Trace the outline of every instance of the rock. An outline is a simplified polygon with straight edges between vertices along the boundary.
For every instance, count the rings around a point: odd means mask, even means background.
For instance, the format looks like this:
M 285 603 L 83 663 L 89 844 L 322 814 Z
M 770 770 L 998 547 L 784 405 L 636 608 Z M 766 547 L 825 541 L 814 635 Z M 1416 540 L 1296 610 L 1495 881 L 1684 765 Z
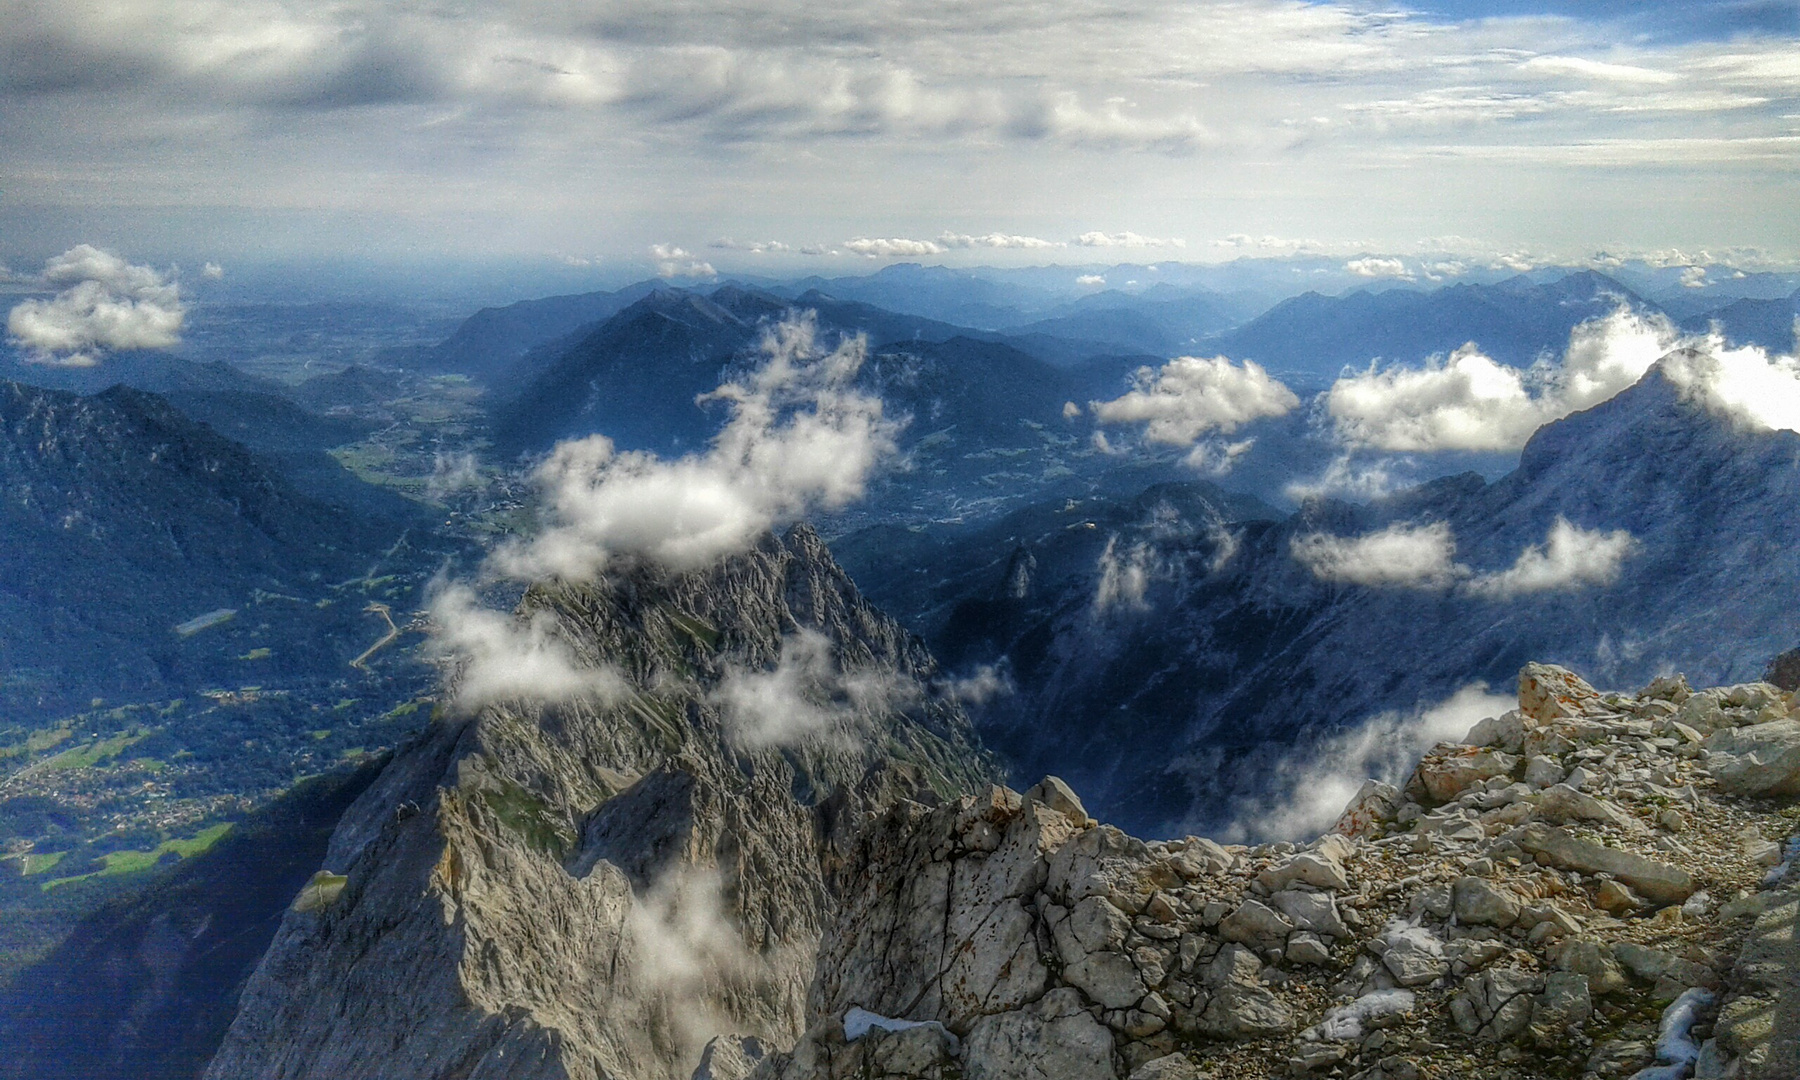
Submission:
M 1112 1062 L 1114 1040 L 1111 1032 L 1083 1009 L 1079 995 L 1073 989 L 1064 988 L 1051 991 L 1031 1008 L 980 1017 L 964 1040 L 963 1062 L 968 1076 L 993 1080 L 1116 1080 Z
M 1577 838 L 1562 829 L 1532 822 L 1506 835 L 1507 839 L 1548 865 L 1589 874 L 1606 873 L 1629 886 L 1647 899 L 1659 905 L 1680 903 L 1696 890 L 1692 876 L 1680 868 L 1624 851 Z
M 1616 1038 L 1599 1043 L 1587 1059 L 1586 1067 L 1589 1074 L 1606 1078 L 1622 1078 L 1637 1073 L 1641 1067 L 1649 1065 L 1653 1059 L 1652 1044 L 1645 1038 Z
M 1788 719 L 1742 728 L 1723 728 L 1708 736 L 1704 744 L 1707 751 L 1706 765 L 1721 793 L 1743 796 L 1788 795 L 1800 794 L 1800 721 Z
M 1770 661 L 1763 676 L 1763 681 L 1789 693 L 1800 691 L 1800 647 L 1780 654 Z
M 1609 824 L 1628 832 L 1644 832 L 1646 827 L 1637 819 L 1611 803 L 1584 793 L 1565 783 L 1558 783 L 1548 787 L 1533 799 L 1535 811 L 1545 819 L 1558 824 L 1581 820 Z
M 1561 782 L 1566 775 L 1566 771 L 1559 762 L 1552 758 L 1541 755 L 1536 755 L 1527 760 L 1524 775 L 1524 782 L 1531 787 L 1542 789 Z
M 1232 983 L 1214 992 L 1197 1022 L 1197 1030 L 1208 1037 L 1227 1040 L 1262 1038 L 1291 1032 L 1295 1025 L 1290 1009 L 1263 986 Z
M 1521 669 L 1518 679 L 1519 708 L 1525 716 L 1540 723 L 1548 723 L 1567 718 L 1581 717 L 1600 705 L 1600 696 L 1587 682 L 1565 668 L 1554 665 L 1531 663 Z
M 1691 987 L 1717 989 L 1720 983 L 1717 974 L 1707 967 L 1693 962 L 1668 951 L 1644 946 L 1629 942 L 1615 942 L 1610 949 L 1612 957 L 1634 977 L 1645 982 L 1655 982 L 1667 978 L 1677 983 L 1684 989 Z
M 1667 701 L 1679 706 L 1691 696 L 1692 692 L 1684 675 L 1677 674 L 1670 676 L 1659 676 L 1636 695 L 1641 699 L 1647 699 Z
M 1258 876 L 1259 883 L 1272 892 L 1278 892 L 1297 882 L 1323 889 L 1339 891 L 1349 888 L 1347 875 L 1339 859 L 1324 851 L 1305 851 L 1293 855 Z
M 1176 1053 L 1163 1056 L 1144 1063 L 1130 1073 L 1129 1080 L 1201 1080 L 1201 1075 L 1197 1066 L 1184 1054 Z
M 1557 971 L 1545 976 L 1543 993 L 1532 1003 L 1529 1028 L 1533 1040 L 1542 1046 L 1554 1048 L 1568 1045 L 1570 1033 L 1586 1022 L 1593 1010 L 1587 977 L 1576 973 Z
M 1144 997 L 1148 989 L 1138 968 L 1128 957 L 1116 952 L 1095 952 L 1063 970 L 1064 977 L 1069 984 L 1079 988 L 1093 1000 L 1106 1008 L 1121 1009 L 1134 1006 Z
M 1399 789 L 1390 784 L 1374 779 L 1367 779 L 1333 826 L 1333 832 L 1354 837 L 1368 837 L 1379 835 L 1387 823 L 1393 821 L 1405 800 Z
M 331 906 L 342 893 L 348 882 L 347 876 L 320 870 L 313 875 L 291 904 L 291 911 L 298 913 L 311 913 L 321 911 Z
M 1531 1020 L 1534 1006 L 1533 995 L 1542 989 L 1543 981 L 1533 973 L 1516 968 L 1493 968 L 1465 979 L 1456 998 L 1464 1005 L 1455 1008 L 1454 1016 L 1459 1028 L 1466 1033 L 1491 1041 L 1508 1042 L 1525 1032 Z
M 1300 965 L 1324 965 L 1330 961 L 1330 950 L 1319 937 L 1309 932 L 1299 931 L 1289 937 L 1285 950 L 1285 958 L 1288 963 Z
M 1208 987 L 1215 989 L 1234 984 L 1245 985 L 1257 985 L 1263 966 L 1262 961 L 1249 949 L 1236 943 L 1223 946 L 1207 966 L 1203 979 Z
M 1526 730 L 1523 715 L 1516 710 L 1511 710 L 1499 716 L 1483 719 L 1473 726 L 1462 741 L 1469 745 L 1495 748 L 1517 755 L 1522 749 Z
M 1408 785 L 1408 794 L 1412 795 L 1415 789 L 1428 800 L 1439 804 L 1451 801 L 1467 789 L 1495 777 L 1510 774 L 1518 764 L 1518 758 L 1503 751 L 1452 744 L 1439 744 L 1424 755 Z
M 1270 904 L 1299 929 L 1319 933 L 1337 939 L 1348 938 L 1349 932 L 1342 919 L 1333 894 L 1290 889 L 1279 892 L 1270 897 Z
M 1596 907 L 1615 915 L 1627 914 L 1644 906 L 1642 899 L 1624 885 L 1615 880 L 1608 879 L 1602 882 L 1596 892 Z
M 1518 919 L 1523 906 L 1516 893 L 1509 889 L 1478 877 L 1466 876 L 1455 881 L 1453 888 L 1454 912 L 1459 923 L 1466 925 L 1486 925 L 1504 928 L 1512 926 Z
M 1085 825 L 1089 819 L 1082 802 L 1065 781 L 1055 776 L 1048 776 L 1022 794 L 1023 798 L 1041 803 L 1051 809 L 1063 814 L 1078 825 Z
M 1586 977 L 1591 993 L 1602 996 L 1623 989 L 1627 984 L 1623 970 L 1605 945 L 1591 938 L 1577 938 L 1566 942 L 1555 951 L 1555 963 L 1561 970 Z
M 1295 928 L 1288 919 L 1257 900 L 1247 899 L 1217 925 L 1219 936 L 1226 941 L 1248 944 L 1265 944 L 1284 941 Z
M 1736 992 L 1721 1006 L 1714 1031 L 1721 1049 L 1739 1060 L 1741 1080 L 1790 1080 L 1800 1074 L 1800 969 L 1800 890 L 1782 887 L 1764 894 L 1763 909 L 1749 933 L 1732 972 Z
M 1388 931 L 1384 938 L 1386 947 L 1382 954 L 1382 964 L 1402 987 L 1411 987 L 1433 982 L 1448 972 L 1449 964 L 1445 957 L 1442 944 L 1430 931 L 1421 926 Z
M 1131 920 L 1105 897 L 1091 896 L 1076 904 L 1068 915 L 1068 927 L 1082 953 L 1093 953 L 1120 950 L 1131 927 Z
M 715 1037 L 706 1044 L 698 1066 L 692 1075 L 692 1080 L 746 1080 L 768 1053 L 762 1042 L 753 1036 L 737 1035 L 721 1035 Z
M 939 1024 L 922 1024 L 898 1030 L 882 1030 L 871 1034 L 861 1047 L 863 1065 L 870 1075 L 915 1078 L 948 1079 L 955 1075 L 956 1058 L 960 1048 L 957 1039 Z

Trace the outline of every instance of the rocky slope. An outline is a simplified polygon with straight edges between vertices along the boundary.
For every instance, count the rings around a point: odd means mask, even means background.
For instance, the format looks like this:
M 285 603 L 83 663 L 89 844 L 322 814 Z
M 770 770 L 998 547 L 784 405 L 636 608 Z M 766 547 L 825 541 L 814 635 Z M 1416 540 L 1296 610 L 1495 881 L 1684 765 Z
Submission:
M 1052 779 L 1022 794 L 1001 787 L 936 807 L 904 800 L 868 821 L 835 880 L 843 909 L 825 936 L 807 1001 L 808 1034 L 789 1052 L 734 1056 L 712 1079 L 1168 1080 L 1319 1076 L 1361 1080 L 1593 1078 L 1791 1080 L 1800 1068 L 1800 839 L 1794 838 L 1800 789 L 1800 732 L 1792 694 L 1763 683 L 1692 692 L 1681 678 L 1660 679 L 1638 694 L 1601 694 L 1564 669 L 1532 664 L 1519 673 L 1519 709 L 1479 723 L 1463 742 L 1434 747 L 1402 790 L 1370 782 L 1330 833 L 1307 845 L 1224 846 L 1201 837 L 1149 843 L 1092 820 L 1072 792 Z
M 904 794 L 927 802 L 979 786 L 991 771 L 955 701 L 934 689 L 935 666 L 916 639 L 865 603 L 811 530 L 799 528 L 708 570 L 677 575 L 641 567 L 588 586 L 536 587 L 524 599 L 520 625 L 552 627 L 585 666 L 615 665 L 623 682 L 612 694 L 555 703 L 503 700 L 469 715 L 445 714 L 395 761 L 338 824 L 321 872 L 295 902 L 243 997 L 239 1014 L 206 1075 L 219 1078 L 687 1078 L 713 1035 L 733 1031 L 785 1046 L 796 1041 L 819 938 L 837 911 L 825 877 L 849 848 L 851 826 Z M 785 740 L 748 739 L 729 687 L 749 673 L 781 672 L 800 642 L 813 650 L 795 685 L 821 727 Z
M 1218 828 L 1258 813 L 1282 764 L 1389 710 L 1407 712 L 1442 701 L 1474 680 L 1503 686 L 1522 663 L 1540 658 L 1584 670 L 1611 685 L 1641 685 L 1662 670 L 1683 670 L 1707 684 L 1756 678 L 1766 658 L 1800 641 L 1800 550 L 1793 543 L 1800 478 L 1800 435 L 1750 431 L 1687 400 L 1656 370 L 1601 406 L 1545 426 L 1529 441 L 1517 470 L 1491 484 L 1472 474 L 1440 480 L 1364 506 L 1317 500 L 1283 522 L 1235 520 L 1229 507 L 1149 494 L 1136 501 L 1059 502 L 1022 515 L 1016 533 L 968 532 L 972 552 L 894 547 L 887 559 L 858 559 L 857 572 L 876 596 L 907 592 L 931 602 L 907 606 L 930 617 L 914 624 L 952 670 L 994 663 L 1009 668 L 1019 693 L 993 702 L 981 716 L 982 735 L 1028 780 L 1052 771 L 1067 776 L 1103 817 L 1147 835 Z M 1627 530 L 1635 541 L 1614 582 L 1498 597 L 1463 588 L 1415 588 L 1322 581 L 1292 554 L 1302 536 L 1364 537 L 1396 523 L 1444 526 L 1455 536 L 1455 559 L 1478 573 L 1499 573 L 1546 537 L 1559 517 L 1590 531 Z M 938 567 L 985 567 L 958 577 Z

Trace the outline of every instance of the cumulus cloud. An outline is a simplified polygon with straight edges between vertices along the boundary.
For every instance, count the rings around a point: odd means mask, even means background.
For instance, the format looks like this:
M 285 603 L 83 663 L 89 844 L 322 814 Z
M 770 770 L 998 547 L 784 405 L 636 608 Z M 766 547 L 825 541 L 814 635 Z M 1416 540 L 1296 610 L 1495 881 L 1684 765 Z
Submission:
M 1217 477 L 1226 475 L 1233 469 L 1241 457 L 1251 450 L 1256 441 L 1253 437 L 1233 442 L 1227 442 L 1223 440 L 1207 440 L 1196 443 L 1193 448 L 1183 459 L 1183 464 L 1199 473 Z
M 204 279 L 211 280 L 219 280 L 223 278 L 225 273 L 223 268 L 218 262 L 205 262 L 202 268 L 201 275 Z
M 1544 544 L 1528 546 L 1520 555 L 1513 566 L 1503 571 L 1477 577 L 1468 583 L 1467 589 L 1477 595 L 1498 599 L 1508 599 L 1525 594 L 1568 590 L 1593 585 L 1609 585 L 1617 580 L 1623 561 L 1638 547 L 1634 538 L 1626 530 L 1602 531 L 1581 529 L 1559 516 L 1551 528 Z
M 1616 581 L 1623 563 L 1639 546 L 1627 530 L 1584 530 L 1560 516 L 1553 523 L 1543 544 L 1527 546 L 1509 568 L 1481 574 L 1456 560 L 1456 540 L 1448 523 L 1397 523 L 1365 536 L 1346 538 L 1323 533 L 1304 534 L 1291 540 L 1291 554 L 1322 581 L 1377 587 L 1455 589 L 1462 594 L 1504 601 L 1525 595 L 1609 585 Z
M 1414 280 L 1414 274 L 1409 271 L 1404 261 L 1394 258 L 1372 257 L 1364 257 L 1347 261 L 1343 266 L 1346 271 L 1357 276 L 1368 278 L 1392 278 L 1406 280 Z
M 1147 237 L 1133 232 L 1107 233 L 1099 231 L 1091 231 L 1080 234 L 1073 242 L 1079 246 L 1092 247 L 1159 248 L 1163 247 L 1186 248 L 1185 240 Z
M 817 508 L 838 508 L 861 496 L 870 474 L 893 450 L 900 425 L 884 417 L 881 398 L 857 391 L 853 383 L 868 350 L 864 337 L 845 338 L 829 351 L 819 342 L 815 319 L 809 314 L 770 328 L 763 341 L 764 360 L 756 370 L 698 399 L 725 404 L 730 418 L 704 452 L 666 460 L 644 451 L 619 451 L 601 434 L 559 444 L 534 476 L 544 496 L 549 524 L 539 535 L 501 547 L 491 561 L 498 571 L 528 580 L 551 576 L 577 580 L 591 578 L 618 556 L 643 557 L 674 568 L 696 568 L 745 547 L 767 529 Z
M 1190 445 L 1208 433 L 1228 434 L 1257 419 L 1283 416 L 1299 405 L 1299 397 L 1252 360 L 1239 365 L 1223 357 L 1210 358 L 1182 357 L 1168 361 L 1161 369 L 1142 368 L 1134 375 L 1134 389 L 1112 401 L 1091 403 L 1096 416 L 1103 423 L 1144 423 L 1148 441 L 1169 445 Z
M 652 244 L 648 250 L 656 265 L 658 276 L 664 278 L 687 277 L 709 278 L 718 276 L 715 269 L 709 262 L 699 260 L 690 253 L 678 246 L 666 244 Z
M 1285 485 L 1282 493 L 1297 503 L 1313 498 L 1337 497 L 1360 501 L 1368 501 L 1391 493 L 1402 486 L 1403 480 L 1396 472 L 1395 463 L 1385 460 L 1363 461 L 1350 454 L 1341 454 L 1333 459 L 1319 475 L 1294 479 Z
M 898 257 L 913 257 L 942 254 L 947 249 L 935 241 L 900 238 L 856 238 L 844 242 L 843 247 L 853 253 L 871 258 Z
M 1599 403 L 1636 382 L 1680 337 L 1668 320 L 1619 308 L 1607 316 L 1576 326 L 1561 361 L 1524 370 L 1490 359 L 1472 343 L 1422 368 L 1375 368 L 1338 379 L 1327 394 L 1327 408 L 1340 438 L 1351 447 L 1403 452 L 1518 450 L 1542 424 Z
M 11 309 L 7 322 L 9 341 L 36 363 L 71 367 L 94 366 L 107 351 L 168 348 L 178 344 L 185 313 L 177 285 L 166 275 L 150 267 L 131 264 L 113 254 L 83 243 L 47 261 L 40 281 L 59 290 L 51 299 L 26 299 Z
M 1371 534 L 1349 538 L 1314 532 L 1294 537 L 1290 544 L 1293 557 L 1322 581 L 1378 587 L 1446 588 L 1467 574 L 1467 569 L 1454 562 L 1455 542 L 1451 528 L 1442 522 L 1423 525 L 1398 523 Z
M 1085 287 L 1101 287 L 1106 285 L 1107 280 L 1103 275 L 1089 274 L 1079 275 L 1076 279 L 1076 284 Z
M 1800 363 L 1794 356 L 1772 356 L 1760 347 L 1728 348 L 1715 334 L 1696 347 L 1680 350 L 1665 358 L 1662 370 L 1686 395 L 1752 429 L 1800 431 Z
M 1459 740 L 1480 720 L 1504 713 L 1517 705 L 1512 698 L 1490 693 L 1485 682 L 1467 684 L 1446 700 L 1411 710 L 1383 712 L 1346 731 L 1335 733 L 1298 749 L 1274 767 L 1270 795 L 1258 799 L 1227 829 L 1227 839 L 1257 841 L 1306 840 L 1331 827 L 1367 778 L 1401 785 L 1424 752 L 1439 742 Z
M 1707 268 L 1700 266 L 1689 266 L 1682 270 L 1679 280 L 1680 285 L 1685 288 L 1696 289 L 1705 289 L 1709 284 L 1707 277 Z
M 998 233 L 990 233 L 982 235 L 971 235 L 946 232 L 938 237 L 938 243 L 947 249 L 987 248 L 996 249 L 1027 250 L 1050 249 L 1067 245 L 1030 236 Z
M 563 636 L 555 615 L 543 610 L 525 618 L 483 607 L 472 589 L 462 583 L 439 586 L 428 607 L 432 628 L 430 650 L 447 664 L 456 707 L 469 711 L 494 702 L 513 700 L 554 701 L 580 700 L 617 701 L 628 692 L 628 684 L 616 669 L 583 663 Z

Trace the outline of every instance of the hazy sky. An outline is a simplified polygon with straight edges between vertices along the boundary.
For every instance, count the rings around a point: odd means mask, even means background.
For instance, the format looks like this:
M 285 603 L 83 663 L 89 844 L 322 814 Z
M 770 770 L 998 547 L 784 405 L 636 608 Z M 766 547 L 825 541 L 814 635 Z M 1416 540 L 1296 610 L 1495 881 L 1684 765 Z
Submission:
M 857 273 L 914 253 L 949 262 L 1111 262 L 1129 258 L 1213 259 L 1321 244 L 1332 251 L 1519 250 L 1548 254 L 1742 247 L 1800 256 L 1800 5 L 1790 2 L 1566 2 L 1515 0 L 1390 3 L 858 0 L 0 0 L 0 255 L 17 266 L 84 241 L 143 256 L 223 259 L 363 252 L 623 260 L 776 272 L 824 262 Z

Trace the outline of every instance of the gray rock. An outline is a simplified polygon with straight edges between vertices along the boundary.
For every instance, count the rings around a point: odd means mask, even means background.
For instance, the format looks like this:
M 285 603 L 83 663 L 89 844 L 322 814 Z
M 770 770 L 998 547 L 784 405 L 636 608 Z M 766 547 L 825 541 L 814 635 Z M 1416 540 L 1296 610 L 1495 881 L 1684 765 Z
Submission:
M 1299 965 L 1323 965 L 1329 963 L 1331 954 L 1328 948 L 1318 936 L 1309 932 L 1301 931 L 1290 936 L 1286 945 L 1284 955 L 1288 963 Z
M 1543 981 L 1533 973 L 1513 968 L 1492 968 L 1464 980 L 1456 999 L 1464 1004 L 1455 1008 L 1454 1016 L 1458 1025 L 1464 1032 L 1490 1041 L 1509 1042 L 1525 1032 L 1531 1020 L 1534 1006 L 1533 995 L 1543 987 Z
M 1587 682 L 1563 667 L 1531 662 L 1521 669 L 1518 680 L 1520 710 L 1527 718 L 1543 723 L 1586 715 L 1600 705 L 1600 695 Z
M 746 1080 L 768 1053 L 761 1041 L 753 1036 L 731 1035 L 720 1035 L 709 1041 L 703 1050 L 699 1065 L 692 1074 L 691 1080 Z
M 1148 989 L 1138 967 L 1127 957 L 1117 952 L 1098 952 L 1090 955 L 1064 970 L 1064 977 L 1068 983 L 1081 989 L 1091 999 L 1107 1008 L 1120 1009 L 1135 1006 L 1144 996 Z
M 1350 936 L 1339 911 L 1335 897 L 1331 894 L 1290 889 L 1275 893 L 1270 898 L 1270 904 L 1299 929 L 1313 932 L 1340 939 Z
M 1727 728 L 1713 732 L 1703 744 L 1708 753 L 1706 764 L 1721 792 L 1735 795 L 1752 796 L 1800 794 L 1800 721 L 1785 719 L 1743 728 Z
M 1257 900 L 1247 898 L 1233 912 L 1220 922 L 1218 928 L 1219 936 L 1227 941 L 1248 944 L 1265 944 L 1284 941 L 1295 928 L 1288 919 Z
M 1564 869 L 1571 869 L 1588 874 L 1607 873 L 1626 884 L 1651 901 L 1661 904 L 1681 903 L 1696 890 L 1696 884 L 1687 872 L 1679 868 L 1624 851 L 1577 838 L 1561 829 L 1532 822 L 1508 834 L 1506 838 L 1523 850 L 1539 856 L 1539 861 Z
M 1292 1032 L 1295 1026 L 1294 1017 L 1287 1006 L 1265 987 L 1232 983 L 1214 992 L 1198 1020 L 1197 1027 L 1201 1034 L 1214 1038 L 1230 1040 L 1260 1038 Z
M 964 1065 L 968 1080 L 1116 1080 L 1112 1062 L 1114 1041 L 1112 1033 L 1083 1009 L 1078 993 L 1067 988 L 1052 991 L 1031 1008 L 981 1017 L 964 1040 Z
M 1529 1029 L 1533 1040 L 1542 1046 L 1555 1048 L 1567 1045 L 1571 1031 L 1578 1029 L 1592 1015 L 1592 1003 L 1587 978 L 1579 974 L 1557 971 L 1545 975 L 1543 992 L 1532 1004 L 1529 1022 Z
M 1060 777 L 1047 776 L 1042 780 L 1022 794 L 1024 799 L 1037 801 L 1068 817 L 1077 824 L 1085 824 L 1088 820 L 1087 812 L 1077 795 Z
M 1386 945 L 1381 957 L 1382 963 L 1400 986 L 1409 987 L 1427 984 L 1444 976 L 1450 968 L 1440 940 L 1424 927 L 1413 927 L 1389 932 L 1384 938 Z
M 1198 1068 L 1190 1058 L 1183 1054 L 1177 1053 L 1168 1055 L 1146 1062 L 1130 1073 L 1129 1080 L 1201 1080 L 1201 1075 Z
M 1517 922 L 1523 906 L 1516 893 L 1506 887 L 1478 877 L 1466 876 L 1457 880 L 1453 885 L 1454 911 L 1459 923 L 1466 925 L 1485 925 L 1506 928 Z

